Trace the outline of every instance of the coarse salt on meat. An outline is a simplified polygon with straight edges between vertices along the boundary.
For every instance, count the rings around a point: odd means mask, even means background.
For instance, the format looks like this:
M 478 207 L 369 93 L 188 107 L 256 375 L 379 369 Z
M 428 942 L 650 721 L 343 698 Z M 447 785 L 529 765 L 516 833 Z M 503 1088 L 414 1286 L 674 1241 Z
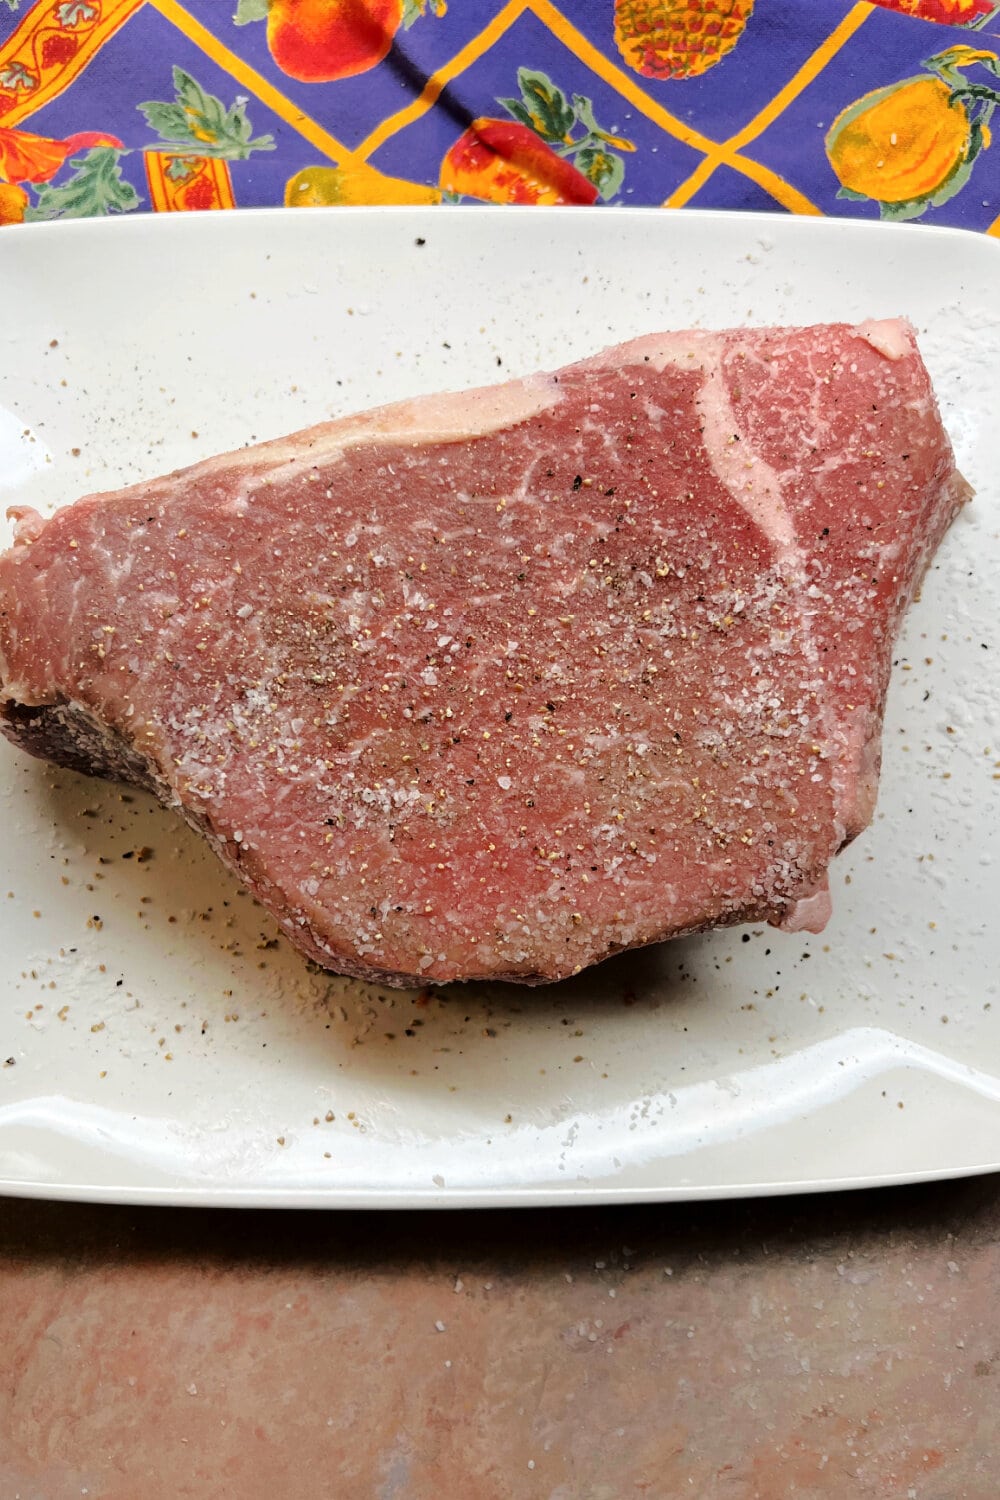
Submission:
M 49 522 L 20 507 L 16 543 L 0 560 L 0 721 L 9 738 L 39 756 L 146 786 L 198 828 L 304 953 L 331 969 L 400 985 L 488 977 L 535 982 L 563 977 L 620 949 L 716 925 L 756 920 L 819 930 L 828 915 L 827 865 L 873 815 L 891 650 L 902 613 L 949 522 L 967 496 L 909 325 L 893 320 L 861 325 L 648 335 L 551 374 L 477 391 L 423 398 L 320 426 L 62 509 Z

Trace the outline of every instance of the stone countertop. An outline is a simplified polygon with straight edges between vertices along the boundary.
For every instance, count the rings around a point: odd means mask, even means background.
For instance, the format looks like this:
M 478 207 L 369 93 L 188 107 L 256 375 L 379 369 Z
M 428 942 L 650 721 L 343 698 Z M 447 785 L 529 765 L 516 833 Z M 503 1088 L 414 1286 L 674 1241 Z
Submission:
M 397 1214 L 208 1211 L 83 1206 L 0 1200 L 0 1500 L 227 1500 L 625 1500 L 625 1496 L 777 1500 L 793 1497 L 875 1497 L 879 1500 L 998 1500 L 1000 1321 L 1000 1204 L 996 1177 L 910 1188 L 792 1199 L 598 1209 Z

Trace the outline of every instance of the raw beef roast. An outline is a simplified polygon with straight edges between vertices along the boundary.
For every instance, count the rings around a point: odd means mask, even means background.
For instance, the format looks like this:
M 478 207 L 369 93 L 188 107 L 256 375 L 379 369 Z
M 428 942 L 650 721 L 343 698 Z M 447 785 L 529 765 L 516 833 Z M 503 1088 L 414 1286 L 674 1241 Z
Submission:
M 329 969 L 401 985 L 488 976 L 530 982 L 560 978 L 623 948 L 720 924 L 754 921 L 818 930 L 828 916 L 827 865 L 872 817 L 891 647 L 903 611 L 950 520 L 967 496 L 909 325 L 882 324 L 647 336 L 552 374 L 455 395 L 426 397 L 324 425 L 70 506 L 47 521 L 20 507 L 16 543 L 0 560 L 0 709 L 6 734 L 28 751 L 86 771 L 142 784 L 200 829 L 302 951 Z

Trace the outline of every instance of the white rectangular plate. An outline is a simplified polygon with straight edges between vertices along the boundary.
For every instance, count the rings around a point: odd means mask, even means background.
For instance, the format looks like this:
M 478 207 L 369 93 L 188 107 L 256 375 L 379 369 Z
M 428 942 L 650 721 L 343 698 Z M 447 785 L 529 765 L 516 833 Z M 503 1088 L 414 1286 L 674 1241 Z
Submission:
M 574 1202 L 770 1193 L 974 1173 L 1000 1165 L 1000 1033 L 997 853 L 1000 849 L 1000 540 L 1000 245 L 960 231 L 726 214 L 489 209 L 275 211 L 6 228 L 0 235 L 0 479 L 3 501 L 52 506 L 372 403 L 549 368 L 651 329 L 909 315 L 915 321 L 962 467 L 980 493 L 945 542 L 899 644 L 886 725 L 884 771 L 876 823 L 833 869 L 834 920 L 820 939 L 756 929 L 706 935 L 625 956 L 554 988 L 463 987 L 427 994 L 385 991 L 312 971 L 195 838 L 141 795 L 45 767 L 0 742 L 0 1188 L 14 1194 L 183 1203 L 394 1206 Z

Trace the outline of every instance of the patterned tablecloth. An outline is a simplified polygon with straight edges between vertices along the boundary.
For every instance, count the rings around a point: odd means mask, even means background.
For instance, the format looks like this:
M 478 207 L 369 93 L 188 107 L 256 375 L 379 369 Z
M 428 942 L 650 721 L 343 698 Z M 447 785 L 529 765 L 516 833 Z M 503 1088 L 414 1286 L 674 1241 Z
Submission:
M 1000 151 L 991 148 L 990 121 L 1000 95 L 1000 2 L 992 0 L 603 0 L 209 0 L 0 0 L 0 221 L 265 205 L 460 201 L 696 206 L 910 219 L 955 224 L 1000 236 Z

